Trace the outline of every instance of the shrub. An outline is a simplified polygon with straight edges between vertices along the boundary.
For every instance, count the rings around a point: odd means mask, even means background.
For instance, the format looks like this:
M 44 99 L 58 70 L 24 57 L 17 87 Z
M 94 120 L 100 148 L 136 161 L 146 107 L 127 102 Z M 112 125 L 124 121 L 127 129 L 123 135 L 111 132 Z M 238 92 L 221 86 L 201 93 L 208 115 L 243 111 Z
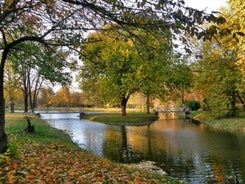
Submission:
M 188 108 L 193 111 L 198 111 L 196 110 L 200 109 L 201 106 L 199 102 L 194 100 L 189 100 L 185 101 L 185 104 L 187 104 Z
M 0 164 L 7 160 L 10 160 L 12 156 L 12 158 L 17 158 L 18 156 L 18 147 L 16 141 L 12 142 L 14 143 L 8 144 L 8 148 L 6 152 L 2 154 L 0 154 Z

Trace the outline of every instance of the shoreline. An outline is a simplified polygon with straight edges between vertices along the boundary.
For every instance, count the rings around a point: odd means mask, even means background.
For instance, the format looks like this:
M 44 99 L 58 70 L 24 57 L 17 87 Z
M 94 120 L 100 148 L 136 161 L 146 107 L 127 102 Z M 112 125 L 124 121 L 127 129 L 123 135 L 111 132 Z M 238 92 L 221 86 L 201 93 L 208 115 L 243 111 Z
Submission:
M 15 113 L 6 115 L 6 130 L 9 140 L 9 146 L 16 149 L 10 149 L 7 155 L 0 155 L 0 183 L 30 183 L 34 181 L 44 183 L 74 183 L 78 182 L 87 183 L 177 183 L 186 183 L 175 178 L 157 173 L 131 167 L 127 167 L 122 164 L 114 162 L 102 157 L 100 157 L 84 149 L 78 147 L 64 131 L 53 128 L 40 118 L 31 114 Z M 24 117 L 27 115 L 31 117 L 31 121 L 35 128 L 35 132 L 31 133 L 25 132 L 26 120 Z M 14 153 L 17 155 L 10 155 Z
M 123 126 L 141 126 L 148 125 L 152 123 L 158 119 L 158 116 L 152 113 L 149 115 L 150 114 L 138 113 L 128 113 L 128 115 L 124 117 L 120 116 L 120 114 L 110 113 L 108 113 L 104 112 L 106 113 L 96 114 L 88 114 L 83 117 L 83 118 L 91 121 L 95 121 L 106 124 L 110 125 Z M 219 119 L 215 118 L 208 113 L 206 112 L 191 112 L 189 118 L 193 120 L 204 124 L 209 127 L 219 130 L 224 131 L 228 131 L 232 132 L 245 134 L 245 115 L 240 117 L 226 118 L 221 118 Z M 183 119 L 185 115 L 181 112 L 176 113 L 178 119 Z M 137 120 L 133 117 L 137 115 L 141 117 Z
M 237 133 L 245 134 L 245 117 L 239 117 L 221 118 L 215 118 L 209 114 L 205 112 L 201 112 L 203 113 L 195 113 L 192 118 L 194 120 L 204 124 L 215 129 L 223 131 L 227 131 Z

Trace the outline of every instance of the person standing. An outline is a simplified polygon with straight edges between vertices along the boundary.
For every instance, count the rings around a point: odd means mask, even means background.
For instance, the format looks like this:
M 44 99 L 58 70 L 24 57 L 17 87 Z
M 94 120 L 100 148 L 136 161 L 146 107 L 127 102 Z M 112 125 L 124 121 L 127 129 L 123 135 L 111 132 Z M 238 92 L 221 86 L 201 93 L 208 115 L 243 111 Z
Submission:
M 189 113 L 189 110 L 187 104 L 183 104 L 184 118 L 184 120 L 186 120 Z

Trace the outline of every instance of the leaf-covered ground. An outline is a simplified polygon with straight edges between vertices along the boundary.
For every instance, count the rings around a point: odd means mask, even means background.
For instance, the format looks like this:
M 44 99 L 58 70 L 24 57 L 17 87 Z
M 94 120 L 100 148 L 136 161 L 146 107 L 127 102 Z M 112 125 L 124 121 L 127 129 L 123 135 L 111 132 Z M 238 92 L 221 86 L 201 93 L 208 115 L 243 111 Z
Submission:
M 57 137 L 58 135 L 66 137 L 67 135 L 63 134 L 59 131 L 47 126 L 45 123 L 35 122 L 37 130 L 31 136 L 19 129 L 24 125 L 20 118 L 17 122 L 8 120 L 7 129 L 10 133 L 10 138 L 18 147 L 18 154 L 17 158 L 9 157 L 4 158 L 0 165 L 0 183 L 66 183 L 64 184 L 75 183 L 181 183 L 181 182 L 165 176 L 164 177 L 156 174 L 147 172 L 143 170 L 137 170 L 129 168 L 117 163 L 114 163 L 104 158 L 99 157 L 93 154 L 79 148 L 73 144 L 62 141 L 63 137 Z M 8 128 L 15 125 L 17 129 Z M 45 136 L 43 131 L 46 131 Z M 45 128 L 41 129 L 43 125 Z

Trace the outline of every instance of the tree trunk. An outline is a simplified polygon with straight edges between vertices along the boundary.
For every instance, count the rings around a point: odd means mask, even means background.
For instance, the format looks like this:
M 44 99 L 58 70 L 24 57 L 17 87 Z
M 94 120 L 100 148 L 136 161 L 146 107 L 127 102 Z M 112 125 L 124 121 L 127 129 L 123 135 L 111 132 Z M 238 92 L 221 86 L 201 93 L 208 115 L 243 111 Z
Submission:
M 240 101 L 244 110 L 245 110 L 245 103 L 241 96 L 240 97 L 238 90 L 237 93 L 236 93 L 238 98 Z
M 148 94 L 147 95 L 146 104 L 147 110 L 147 114 L 150 114 L 150 98 Z
M 11 113 L 14 113 L 14 108 L 15 104 L 16 103 L 12 102 L 10 104 Z
M 231 98 L 232 96 L 231 101 L 231 116 L 235 116 L 236 106 L 236 95 L 235 90 L 233 93 L 232 91 L 232 95 Z
M 40 76 L 36 78 L 35 82 L 35 86 L 33 90 L 31 90 L 31 87 L 32 85 L 29 86 L 29 93 L 30 103 L 30 107 L 33 114 L 35 112 L 35 108 L 37 108 L 37 98 L 40 91 L 42 85 L 44 81 Z
M 24 112 L 26 112 L 27 114 L 28 110 L 28 94 L 27 90 L 24 90 Z
M 3 153 L 7 150 L 7 146 L 8 142 L 7 136 L 5 132 L 5 108 L 4 91 L 4 68 L 5 62 L 7 58 L 7 51 L 9 50 L 5 50 L 2 54 L 0 69 L 0 153 Z
M 5 104 L 3 96 L 3 86 L 1 80 L 2 82 L 2 77 L 0 77 L 1 78 L 0 81 L 1 85 L 0 83 L 0 153 L 4 153 L 7 149 L 7 142 L 8 144 L 7 136 L 5 132 Z
M 126 116 L 126 107 L 128 99 L 127 97 L 125 98 L 124 96 L 121 100 L 121 116 Z

